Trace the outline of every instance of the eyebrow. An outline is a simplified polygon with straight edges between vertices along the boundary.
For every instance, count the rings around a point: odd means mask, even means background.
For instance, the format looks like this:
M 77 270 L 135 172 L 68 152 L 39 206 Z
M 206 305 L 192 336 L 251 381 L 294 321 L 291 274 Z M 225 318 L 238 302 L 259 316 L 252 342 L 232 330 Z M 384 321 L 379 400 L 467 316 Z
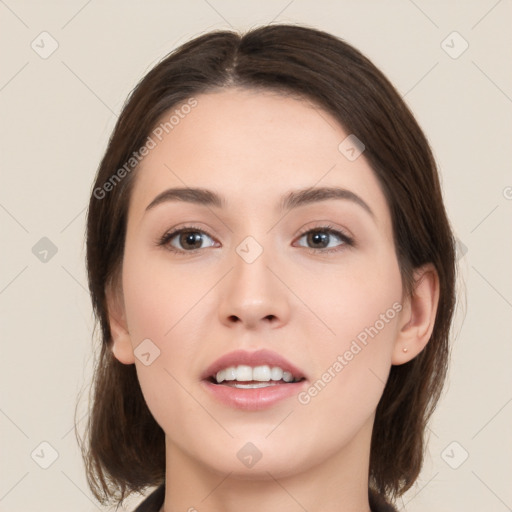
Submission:
M 335 187 L 318 187 L 295 190 L 290 192 L 283 196 L 278 206 L 279 211 L 288 211 L 303 206 L 323 201 L 335 199 L 340 200 L 348 200 L 360 206 L 373 217 L 375 217 L 374 213 L 367 203 L 358 195 L 346 189 Z M 146 211 L 150 210 L 162 203 L 172 201 L 182 201 L 195 204 L 203 205 L 209 207 L 223 208 L 227 204 L 226 199 L 214 192 L 203 188 L 171 188 L 164 191 L 155 197 L 150 204 L 146 207 Z

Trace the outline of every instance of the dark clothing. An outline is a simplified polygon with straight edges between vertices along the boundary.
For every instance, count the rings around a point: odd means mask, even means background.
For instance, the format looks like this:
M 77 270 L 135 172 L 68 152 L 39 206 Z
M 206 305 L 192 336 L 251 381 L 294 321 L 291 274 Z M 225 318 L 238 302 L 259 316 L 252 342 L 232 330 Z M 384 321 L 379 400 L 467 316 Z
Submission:
M 162 484 L 140 504 L 134 512 L 158 512 L 164 503 L 165 493 L 165 485 Z M 369 491 L 369 501 L 371 512 L 397 512 L 396 509 L 380 496 L 373 491 Z
M 139 505 L 134 512 L 159 512 L 164 502 L 165 494 L 165 484 L 162 484 L 155 490 L 142 502 Z

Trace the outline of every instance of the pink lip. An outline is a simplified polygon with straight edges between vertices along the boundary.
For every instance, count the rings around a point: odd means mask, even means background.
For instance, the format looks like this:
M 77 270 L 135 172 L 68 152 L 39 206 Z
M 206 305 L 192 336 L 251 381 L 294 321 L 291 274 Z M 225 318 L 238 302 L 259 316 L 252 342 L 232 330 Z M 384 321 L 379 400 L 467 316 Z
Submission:
M 256 411 L 268 408 L 280 401 L 297 394 L 305 389 L 308 381 L 304 380 L 294 383 L 282 383 L 263 388 L 247 389 L 240 389 L 223 385 L 214 384 L 206 379 L 200 382 L 205 388 L 208 393 L 225 405 L 238 409 L 249 411 Z
M 277 353 L 264 349 L 251 352 L 241 350 L 237 350 L 226 354 L 211 364 L 201 375 L 201 379 L 204 380 L 216 375 L 217 372 L 228 367 L 242 365 L 256 366 L 267 365 L 271 367 L 276 366 L 280 367 L 284 371 L 288 371 L 296 378 L 305 378 L 304 373 L 290 362 Z

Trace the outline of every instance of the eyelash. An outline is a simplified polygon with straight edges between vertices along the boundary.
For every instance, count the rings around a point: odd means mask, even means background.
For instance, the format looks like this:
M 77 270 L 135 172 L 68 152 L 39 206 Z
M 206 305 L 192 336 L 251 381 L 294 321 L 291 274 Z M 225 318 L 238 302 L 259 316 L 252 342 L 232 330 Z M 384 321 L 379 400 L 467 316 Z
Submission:
M 330 235 L 334 235 L 340 239 L 343 243 L 334 248 L 323 248 L 325 249 L 310 248 L 304 247 L 309 252 L 315 254 L 327 254 L 339 252 L 345 246 L 355 246 L 354 241 L 351 237 L 329 225 L 306 229 L 299 233 L 298 239 L 311 232 L 324 232 Z M 157 246 L 162 246 L 172 252 L 182 256 L 194 254 L 204 248 L 195 249 L 187 251 L 180 250 L 173 247 L 169 243 L 175 236 L 184 232 L 202 233 L 213 239 L 214 237 L 207 232 L 205 230 L 193 225 L 188 225 L 164 234 L 157 242 Z

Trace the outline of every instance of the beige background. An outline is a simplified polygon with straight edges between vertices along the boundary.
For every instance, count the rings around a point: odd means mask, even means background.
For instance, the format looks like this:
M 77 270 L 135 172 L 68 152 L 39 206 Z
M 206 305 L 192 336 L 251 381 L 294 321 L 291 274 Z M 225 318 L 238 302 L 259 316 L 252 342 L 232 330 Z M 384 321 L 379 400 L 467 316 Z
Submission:
M 90 512 L 101 509 L 91 498 L 73 431 L 73 416 L 77 395 L 90 379 L 93 325 L 84 269 L 84 232 L 85 210 L 93 177 L 125 98 L 145 72 L 176 46 L 209 29 L 231 27 L 243 29 L 273 21 L 306 23 L 341 36 L 368 55 L 404 95 L 431 142 L 441 169 L 447 208 L 460 243 L 461 285 L 468 295 L 458 311 L 449 384 L 433 420 L 426 465 L 417 484 L 403 499 L 400 509 L 412 512 L 512 511 L 512 451 L 511 320 L 512 306 L 510 214 L 512 206 L 511 145 L 512 117 L 511 34 L 512 4 L 510 0 L 452 1 L 359 1 L 293 0 L 250 2 L 219 0 L 108 2 L 77 0 L 65 2 L 0 0 L 0 41 L 2 52 L 0 72 L 1 160 L 0 217 L 3 243 L 0 285 L 2 352 L 0 415 L 1 443 L 0 511 Z M 43 236 L 52 241 L 58 253 L 44 253 Z M 78 416 L 82 418 L 87 404 L 83 401 Z M 53 44 L 59 47 L 49 56 Z

